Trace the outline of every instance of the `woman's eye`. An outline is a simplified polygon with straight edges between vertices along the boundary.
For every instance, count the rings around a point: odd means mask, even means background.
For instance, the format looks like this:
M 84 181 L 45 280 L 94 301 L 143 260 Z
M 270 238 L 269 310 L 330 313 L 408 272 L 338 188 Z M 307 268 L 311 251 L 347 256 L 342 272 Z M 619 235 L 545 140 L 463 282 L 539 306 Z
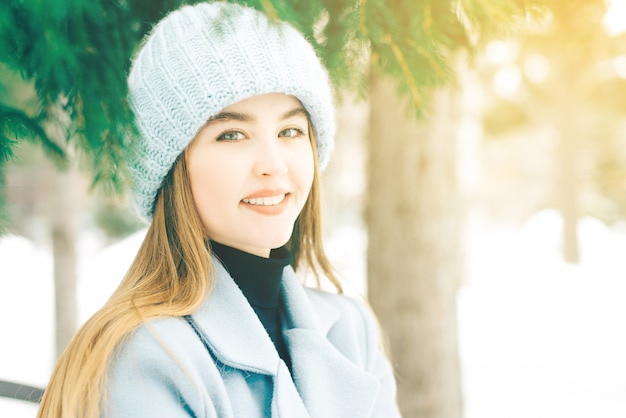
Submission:
M 244 138 L 244 134 L 242 132 L 236 131 L 228 131 L 219 135 L 216 140 L 219 141 L 236 141 Z
M 289 137 L 293 138 L 297 137 L 304 136 L 304 132 L 302 129 L 296 128 L 288 128 L 286 129 L 285 129 L 279 133 L 279 137 Z

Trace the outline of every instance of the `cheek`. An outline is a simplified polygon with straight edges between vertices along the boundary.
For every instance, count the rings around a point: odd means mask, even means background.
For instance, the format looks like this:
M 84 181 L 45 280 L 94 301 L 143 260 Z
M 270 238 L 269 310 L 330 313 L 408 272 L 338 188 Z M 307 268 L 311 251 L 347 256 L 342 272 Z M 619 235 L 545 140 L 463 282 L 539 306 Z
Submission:
M 210 161 L 200 158 L 194 159 L 193 157 L 188 160 L 188 171 L 192 195 L 195 205 L 201 219 L 206 227 L 206 221 L 212 217 L 210 212 L 214 212 L 219 203 L 226 200 L 229 189 L 223 178 L 224 172 L 218 161 Z

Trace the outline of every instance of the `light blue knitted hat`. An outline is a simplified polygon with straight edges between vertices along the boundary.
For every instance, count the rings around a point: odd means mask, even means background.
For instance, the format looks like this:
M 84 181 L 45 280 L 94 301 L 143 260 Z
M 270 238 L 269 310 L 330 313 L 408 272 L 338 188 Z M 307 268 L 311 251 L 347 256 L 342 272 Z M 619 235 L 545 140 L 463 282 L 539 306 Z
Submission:
M 297 97 L 308 112 L 316 136 L 319 165 L 321 169 L 325 167 L 332 149 L 335 126 L 333 98 L 327 73 L 312 47 L 299 32 L 286 23 L 270 21 L 266 15 L 251 8 L 224 2 L 215 2 L 185 6 L 171 13 L 158 23 L 143 44 L 132 65 L 128 80 L 130 102 L 134 112 L 139 135 L 135 156 L 129 164 L 134 184 L 134 197 L 139 214 L 147 220 L 151 219 L 156 196 L 175 161 L 210 117 L 217 114 L 224 108 L 247 98 L 267 93 L 284 93 Z

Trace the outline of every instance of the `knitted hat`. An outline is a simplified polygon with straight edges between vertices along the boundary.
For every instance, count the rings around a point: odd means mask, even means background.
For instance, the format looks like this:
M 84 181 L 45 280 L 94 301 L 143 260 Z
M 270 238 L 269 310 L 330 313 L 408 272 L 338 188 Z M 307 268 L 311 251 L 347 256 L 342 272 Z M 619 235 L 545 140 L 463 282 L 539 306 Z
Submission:
M 313 48 L 297 30 L 283 22 L 270 21 L 266 15 L 251 8 L 224 2 L 214 2 L 185 6 L 171 13 L 156 25 L 134 60 L 128 79 L 130 102 L 133 109 L 139 134 L 133 158 L 129 165 L 134 184 L 135 201 L 139 214 L 147 220 L 151 219 L 156 196 L 175 161 L 210 117 L 219 113 L 222 109 L 247 98 L 268 93 L 283 93 L 295 96 L 308 112 L 316 138 L 319 164 L 322 170 L 325 166 L 332 148 L 335 128 L 333 99 L 328 77 Z

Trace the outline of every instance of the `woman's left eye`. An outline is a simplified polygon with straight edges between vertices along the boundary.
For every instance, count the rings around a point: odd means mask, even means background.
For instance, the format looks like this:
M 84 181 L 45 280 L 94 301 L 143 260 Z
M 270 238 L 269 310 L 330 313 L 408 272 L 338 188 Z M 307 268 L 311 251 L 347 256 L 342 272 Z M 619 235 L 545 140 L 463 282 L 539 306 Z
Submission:
M 279 133 L 279 137 L 289 137 L 293 138 L 301 136 L 304 136 L 304 132 L 302 129 L 296 128 L 288 128 L 286 129 L 285 129 Z

